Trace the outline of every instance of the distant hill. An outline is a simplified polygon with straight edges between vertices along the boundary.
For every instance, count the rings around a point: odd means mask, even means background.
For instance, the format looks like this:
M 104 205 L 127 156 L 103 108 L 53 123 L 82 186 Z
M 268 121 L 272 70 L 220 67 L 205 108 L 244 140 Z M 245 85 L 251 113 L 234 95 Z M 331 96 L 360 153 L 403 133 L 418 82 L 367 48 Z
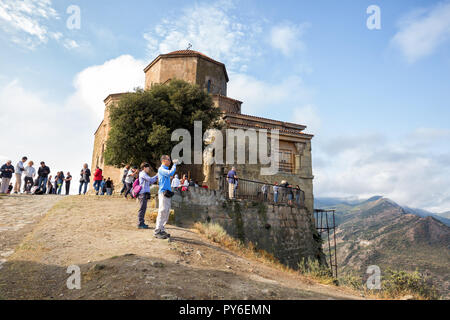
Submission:
M 438 213 L 437 215 L 445 218 L 450 219 L 450 211 L 446 211 L 448 212 Z
M 329 208 L 333 207 L 342 209 L 348 207 L 353 207 L 365 203 L 369 203 L 383 198 L 387 201 L 393 201 L 382 196 L 374 196 L 366 200 L 361 200 L 354 197 L 349 198 L 329 197 L 320 197 L 314 199 L 314 208 Z M 423 217 L 431 216 L 445 224 L 450 227 L 450 211 L 445 212 L 441 213 L 434 213 L 423 209 L 413 208 L 406 206 L 401 207 L 408 213 Z
M 417 270 L 429 274 L 443 295 L 448 297 L 450 284 L 450 227 L 438 220 L 431 214 L 408 208 L 404 208 L 389 199 L 378 196 L 352 204 L 345 201 L 339 202 L 335 199 L 334 204 L 329 206 L 322 206 L 323 202 L 318 199 L 316 208 L 331 209 L 336 209 L 336 219 L 338 226 L 336 232 L 339 270 L 344 273 L 356 273 L 361 276 L 365 274 L 367 267 L 371 265 L 378 265 L 382 271 L 388 268 L 412 271 Z
M 430 216 L 442 222 L 448 226 L 450 226 L 450 217 L 448 217 L 448 212 L 446 217 L 441 214 L 438 214 L 430 212 L 426 210 L 414 208 L 404 207 L 405 210 L 409 213 L 417 215 L 421 217 L 426 217 Z

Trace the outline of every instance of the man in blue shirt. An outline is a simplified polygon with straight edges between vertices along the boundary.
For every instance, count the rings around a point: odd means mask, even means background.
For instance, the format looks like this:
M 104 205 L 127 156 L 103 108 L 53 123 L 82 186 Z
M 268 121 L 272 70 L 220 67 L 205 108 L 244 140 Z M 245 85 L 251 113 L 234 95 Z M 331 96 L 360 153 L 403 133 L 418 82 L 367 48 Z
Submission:
M 234 199 L 235 197 L 235 190 L 236 184 L 235 186 L 237 176 L 236 175 L 236 171 L 235 167 L 231 167 L 233 168 L 228 172 L 227 176 L 229 188 L 229 199 Z
M 166 239 L 171 236 L 165 230 L 165 225 L 167 222 L 169 217 L 171 206 L 171 196 L 173 195 L 171 187 L 171 177 L 175 174 L 178 161 L 176 158 L 173 162 L 173 165 L 171 169 L 169 169 L 171 162 L 171 158 L 167 155 L 163 155 L 161 158 L 161 166 L 158 170 L 158 175 L 159 191 L 158 196 L 159 202 L 158 215 L 156 221 L 155 233 L 155 237 L 161 239 Z

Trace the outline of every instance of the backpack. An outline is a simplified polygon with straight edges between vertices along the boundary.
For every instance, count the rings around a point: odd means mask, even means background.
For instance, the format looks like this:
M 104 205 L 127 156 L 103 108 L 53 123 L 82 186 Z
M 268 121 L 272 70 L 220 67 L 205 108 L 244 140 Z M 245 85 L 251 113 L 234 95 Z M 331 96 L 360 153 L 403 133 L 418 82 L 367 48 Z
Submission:
M 139 194 L 142 188 L 142 187 L 139 183 L 139 178 L 137 178 L 134 182 L 133 184 L 131 193 L 134 198 L 136 198 Z

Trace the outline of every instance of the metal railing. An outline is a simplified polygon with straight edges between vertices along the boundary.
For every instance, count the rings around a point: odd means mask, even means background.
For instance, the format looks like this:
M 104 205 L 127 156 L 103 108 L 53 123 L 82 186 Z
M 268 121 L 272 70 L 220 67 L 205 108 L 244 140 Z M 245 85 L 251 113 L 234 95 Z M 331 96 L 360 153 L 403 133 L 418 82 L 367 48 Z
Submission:
M 251 200 L 281 204 L 286 204 L 299 207 L 305 207 L 305 194 L 303 190 L 292 187 L 282 187 L 278 186 L 278 192 L 275 196 L 274 189 L 274 184 L 240 178 L 238 178 L 237 188 L 235 188 L 234 198 L 239 199 Z M 226 175 L 222 177 L 220 184 L 221 188 L 229 199 L 229 184 Z M 267 186 L 267 192 L 263 193 L 263 186 Z
M 337 279 L 338 275 L 337 255 L 336 240 L 336 229 L 335 214 L 335 210 L 314 209 L 315 227 L 322 239 L 328 242 L 328 260 L 332 275 Z M 325 235 L 326 239 L 323 239 Z M 333 240 L 334 244 L 331 244 Z

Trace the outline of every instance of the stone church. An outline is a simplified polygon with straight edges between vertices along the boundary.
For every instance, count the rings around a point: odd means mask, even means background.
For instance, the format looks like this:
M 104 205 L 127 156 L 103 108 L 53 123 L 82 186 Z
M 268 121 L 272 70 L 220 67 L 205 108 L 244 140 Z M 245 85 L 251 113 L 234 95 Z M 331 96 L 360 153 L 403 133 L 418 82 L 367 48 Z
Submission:
M 279 129 L 279 173 L 271 176 L 260 175 L 260 165 L 235 165 L 239 177 L 243 179 L 262 181 L 269 183 L 280 182 L 284 179 L 294 186 L 298 184 L 305 193 L 305 204 L 309 212 L 313 212 L 313 181 L 311 157 L 311 143 L 312 135 L 304 133 L 306 126 L 298 124 L 270 119 L 241 113 L 242 102 L 227 96 L 227 84 L 229 79 L 225 65 L 199 52 L 191 50 L 181 50 L 157 56 L 144 70 L 145 74 L 145 89 L 150 89 L 153 84 L 163 84 L 175 79 L 180 79 L 198 85 L 211 94 L 215 106 L 222 111 L 222 118 L 227 128 L 238 129 Z M 109 107 L 113 104 L 118 102 L 124 93 L 112 93 L 104 100 L 105 106 L 104 118 L 95 133 L 94 147 L 91 168 L 95 169 L 97 165 L 103 169 L 104 176 L 113 179 L 116 191 L 121 188 L 121 170 L 104 164 L 104 153 L 110 125 L 109 120 Z M 195 180 L 207 185 L 211 189 L 218 189 L 221 177 L 230 169 L 230 165 L 220 165 L 214 164 L 207 167 L 203 165 L 187 165 L 180 167 L 178 174 L 186 173 Z

